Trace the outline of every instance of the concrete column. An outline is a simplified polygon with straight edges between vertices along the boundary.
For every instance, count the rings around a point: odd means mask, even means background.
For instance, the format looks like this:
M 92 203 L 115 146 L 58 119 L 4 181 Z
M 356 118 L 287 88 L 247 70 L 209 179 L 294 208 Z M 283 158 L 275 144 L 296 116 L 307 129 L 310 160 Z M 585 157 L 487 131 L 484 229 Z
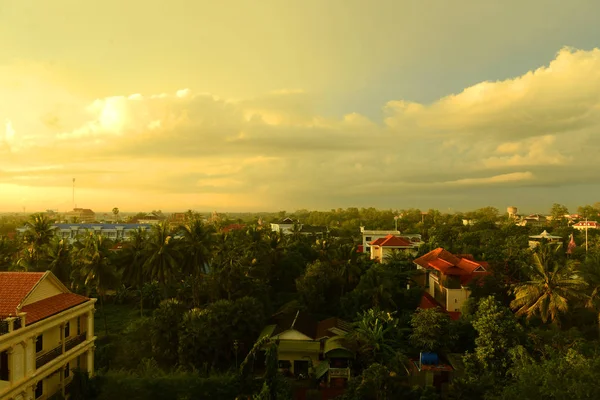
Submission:
M 92 340 L 94 336 L 94 315 L 95 309 L 91 309 L 87 314 L 87 335 L 86 339 L 88 340 Z
M 6 351 L 8 355 L 8 359 L 9 379 L 9 383 L 11 386 L 14 382 L 14 346 L 10 346 Z
M 60 342 L 62 347 L 61 351 L 61 355 L 65 353 L 65 323 L 61 323 L 59 326 L 60 332 Z
M 38 335 L 37 334 L 26 339 L 26 344 L 24 347 L 24 368 L 25 366 L 24 375 L 29 376 L 35 372 L 36 368 L 36 356 L 35 347 L 36 339 Z
M 8 331 L 9 333 L 13 331 L 14 329 L 14 322 L 15 318 L 11 317 L 9 317 L 5 319 L 8 323 Z
M 86 355 L 87 363 L 87 370 L 88 374 L 90 377 L 94 376 L 94 356 L 95 346 L 93 346 L 87 351 Z

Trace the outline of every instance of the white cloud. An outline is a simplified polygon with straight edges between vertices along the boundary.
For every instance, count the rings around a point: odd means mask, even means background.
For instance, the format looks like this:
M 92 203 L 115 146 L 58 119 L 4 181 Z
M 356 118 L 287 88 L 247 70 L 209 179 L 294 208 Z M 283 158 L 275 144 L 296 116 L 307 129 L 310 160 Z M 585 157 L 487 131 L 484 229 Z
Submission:
M 68 179 L 76 170 L 90 187 L 160 193 L 202 196 L 202 203 L 220 207 L 226 204 L 243 210 L 247 205 L 246 199 L 255 196 L 261 199 L 251 202 L 263 209 L 302 207 L 332 207 L 348 205 L 400 206 L 408 197 L 419 201 L 428 196 L 441 203 L 466 190 L 475 191 L 467 199 L 481 206 L 498 200 L 490 194 L 494 187 L 507 191 L 517 187 L 521 194 L 527 185 L 549 187 L 598 181 L 593 172 L 600 168 L 597 153 L 600 147 L 600 50 L 585 51 L 562 49 L 550 64 L 512 79 L 496 82 L 483 82 L 427 105 L 396 100 L 384 104 L 385 121 L 378 123 L 359 113 L 349 113 L 339 118 L 325 117 L 319 111 L 315 95 L 299 90 L 273 91 L 262 97 L 242 100 L 223 99 L 185 89 L 171 93 L 112 96 L 89 102 L 79 100 L 72 116 L 64 108 L 55 113 L 53 99 L 27 113 L 10 115 L 11 148 L 17 162 L 10 174 L 0 175 L 0 183 L 13 184 L 26 175 L 29 187 L 68 185 Z M 28 124 L 28 120 L 45 121 L 45 130 Z M 38 167 L 61 164 L 61 170 L 43 171 Z M 19 134 L 14 136 L 14 126 L 19 126 Z

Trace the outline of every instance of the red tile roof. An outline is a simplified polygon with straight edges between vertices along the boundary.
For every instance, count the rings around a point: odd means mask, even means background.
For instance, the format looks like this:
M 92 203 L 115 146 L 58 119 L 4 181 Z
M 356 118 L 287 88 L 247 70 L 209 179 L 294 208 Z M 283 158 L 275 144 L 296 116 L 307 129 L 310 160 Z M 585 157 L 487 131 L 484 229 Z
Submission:
M 89 298 L 73 293 L 62 293 L 24 306 L 21 311 L 27 313 L 26 318 L 26 324 L 28 325 L 39 321 L 66 310 L 89 300 Z
M 488 265 L 486 262 L 474 261 L 472 255 L 461 255 L 464 257 L 458 257 L 445 250 L 441 247 L 430 252 L 413 261 L 424 269 L 434 269 L 440 271 L 443 275 L 459 276 L 462 284 L 466 284 L 478 275 L 481 276 L 488 274 L 487 269 Z M 475 271 L 482 266 L 485 271 Z
M 16 316 L 18 306 L 38 282 L 44 274 L 43 272 L 0 272 L 0 317 Z
M 391 234 L 383 238 L 379 238 L 369 244 L 373 246 L 392 247 L 408 247 L 412 248 L 414 246 L 410 242 L 400 237 L 395 236 Z

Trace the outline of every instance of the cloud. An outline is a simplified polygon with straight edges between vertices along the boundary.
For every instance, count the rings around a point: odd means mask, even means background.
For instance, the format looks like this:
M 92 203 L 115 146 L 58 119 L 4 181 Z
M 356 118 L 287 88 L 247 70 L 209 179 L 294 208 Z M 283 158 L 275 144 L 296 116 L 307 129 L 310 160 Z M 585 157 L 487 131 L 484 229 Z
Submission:
M 117 95 L 93 100 L 81 99 L 39 79 L 48 99 L 29 108 L 21 92 L 13 88 L 12 92 L 27 112 L 18 112 L 15 106 L 0 109 L 0 118 L 7 120 L 5 138 L 0 140 L 0 153 L 10 144 L 11 165 L 0 164 L 0 184 L 39 190 L 69 188 L 71 176 L 77 176 L 78 187 L 95 194 L 86 199 L 91 207 L 101 191 L 129 194 L 118 197 L 121 209 L 137 207 L 172 209 L 195 207 L 244 209 L 323 208 L 358 205 L 396 207 L 453 202 L 463 207 L 493 204 L 504 196 L 530 196 L 536 187 L 558 188 L 596 183 L 600 148 L 600 50 L 583 51 L 565 48 L 548 65 L 514 78 L 496 82 L 482 82 L 426 105 L 398 99 L 381 106 L 387 114 L 383 121 L 374 121 L 356 111 L 339 117 L 326 117 L 319 109 L 318 95 L 300 90 L 278 90 L 250 99 L 226 99 L 185 88 L 171 93 Z

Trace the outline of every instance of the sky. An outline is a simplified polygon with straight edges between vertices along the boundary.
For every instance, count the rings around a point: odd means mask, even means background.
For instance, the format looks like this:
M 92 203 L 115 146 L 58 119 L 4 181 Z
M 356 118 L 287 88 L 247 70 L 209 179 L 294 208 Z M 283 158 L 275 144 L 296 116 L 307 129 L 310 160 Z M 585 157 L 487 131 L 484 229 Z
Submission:
M 530 212 L 546 212 L 555 201 L 575 210 L 577 206 L 600 201 L 600 30 L 598 0 L 505 0 L 498 2 L 475 0 L 258 0 L 127 0 L 1 0 L 0 5 L 0 211 L 70 210 L 74 206 L 103 210 L 139 211 L 164 210 L 267 211 L 356 207 L 439 209 L 443 211 L 465 211 L 490 205 L 503 209 L 511 205 Z M 71 196 L 75 177 L 75 203 Z

